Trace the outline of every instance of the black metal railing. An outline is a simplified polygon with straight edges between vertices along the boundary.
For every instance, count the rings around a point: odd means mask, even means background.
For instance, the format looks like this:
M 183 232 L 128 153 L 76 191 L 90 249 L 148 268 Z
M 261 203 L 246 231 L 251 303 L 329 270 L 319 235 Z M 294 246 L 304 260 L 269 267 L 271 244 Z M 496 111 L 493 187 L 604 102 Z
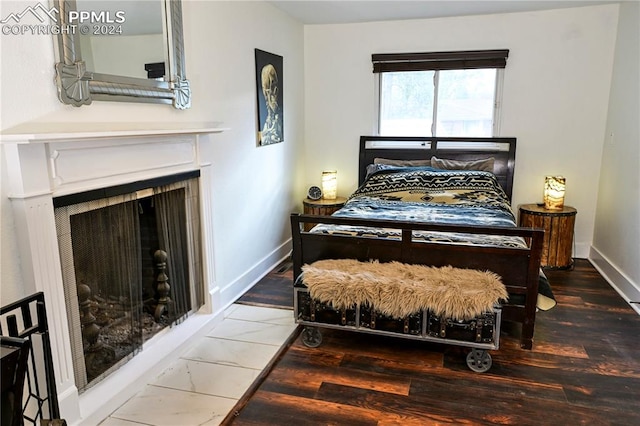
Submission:
M 23 415 L 25 423 L 29 422 L 34 425 L 40 425 L 42 420 L 56 419 L 60 417 L 56 386 L 47 320 L 44 293 L 40 292 L 0 308 L 0 335 L 28 339 L 31 343 L 25 386 L 26 393 L 23 397 Z

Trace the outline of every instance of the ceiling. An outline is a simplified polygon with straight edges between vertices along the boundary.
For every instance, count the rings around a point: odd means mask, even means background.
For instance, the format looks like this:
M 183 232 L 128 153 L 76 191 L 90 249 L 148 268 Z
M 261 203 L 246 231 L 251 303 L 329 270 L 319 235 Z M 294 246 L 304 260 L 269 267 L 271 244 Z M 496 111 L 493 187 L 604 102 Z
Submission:
M 268 1 L 275 6 L 304 24 L 327 24 L 369 22 L 393 20 L 418 19 L 473 15 L 521 12 L 585 6 L 620 2 L 612 0 L 599 1 L 593 0 L 582 1 L 578 0 L 506 0 L 492 1 L 476 0 L 414 0 L 410 1 L 402 0 L 391 1 L 375 0 L 371 1 L 353 0 L 344 0 L 340 1 L 330 0 L 288 1 Z

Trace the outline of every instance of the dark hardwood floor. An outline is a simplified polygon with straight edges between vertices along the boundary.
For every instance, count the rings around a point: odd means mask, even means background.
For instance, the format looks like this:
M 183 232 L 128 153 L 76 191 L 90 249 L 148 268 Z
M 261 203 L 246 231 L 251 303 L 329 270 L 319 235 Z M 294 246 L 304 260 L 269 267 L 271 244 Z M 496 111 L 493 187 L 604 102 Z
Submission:
M 253 305 L 258 306 L 266 306 L 282 308 L 293 309 L 293 278 L 292 261 L 286 260 L 279 265 L 256 284 L 246 293 L 237 300 L 236 303 Z
M 538 313 L 533 351 L 519 349 L 517 327 L 503 321 L 500 348 L 492 352 L 493 366 L 487 373 L 474 373 L 465 365 L 466 348 L 335 330 L 323 330 L 323 343 L 315 349 L 305 347 L 297 336 L 273 363 L 273 367 L 256 382 L 253 391 L 240 401 L 225 423 L 237 425 L 430 425 L 438 424 L 599 425 L 640 425 L 640 317 L 606 282 L 587 260 L 577 260 L 574 269 L 569 271 L 546 271 L 558 304 L 553 310 Z M 289 298 L 281 288 L 291 291 L 291 275 L 271 273 L 269 284 L 255 290 L 269 294 L 268 287 L 273 287 L 272 299 Z M 259 296 L 247 294 L 245 301 Z M 280 299 L 281 306 L 290 303 Z

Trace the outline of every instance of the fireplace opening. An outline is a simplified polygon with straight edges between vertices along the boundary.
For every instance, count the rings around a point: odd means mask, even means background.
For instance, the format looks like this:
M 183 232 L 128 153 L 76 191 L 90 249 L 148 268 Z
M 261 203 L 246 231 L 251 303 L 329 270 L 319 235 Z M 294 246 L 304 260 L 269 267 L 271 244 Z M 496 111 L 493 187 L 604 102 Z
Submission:
M 143 343 L 166 328 L 178 322 L 203 305 L 203 293 L 199 233 L 198 179 L 174 176 L 177 181 L 154 186 L 157 182 L 149 181 L 89 193 L 79 194 L 54 202 L 56 221 L 63 272 L 63 279 L 72 347 L 76 385 L 81 392 L 110 374 L 142 349 Z M 106 192 L 110 196 L 102 198 L 95 197 Z

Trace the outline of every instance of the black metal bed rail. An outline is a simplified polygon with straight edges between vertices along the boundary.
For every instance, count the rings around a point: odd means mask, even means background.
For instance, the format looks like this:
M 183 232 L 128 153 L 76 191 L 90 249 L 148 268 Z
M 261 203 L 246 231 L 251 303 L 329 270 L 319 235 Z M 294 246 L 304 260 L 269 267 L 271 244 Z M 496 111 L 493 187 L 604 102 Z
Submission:
M 0 335 L 28 339 L 31 343 L 25 387 L 28 393 L 23 398 L 23 413 L 24 421 L 38 426 L 43 420 L 60 418 L 56 386 L 46 312 L 44 293 L 39 292 L 0 308 Z

